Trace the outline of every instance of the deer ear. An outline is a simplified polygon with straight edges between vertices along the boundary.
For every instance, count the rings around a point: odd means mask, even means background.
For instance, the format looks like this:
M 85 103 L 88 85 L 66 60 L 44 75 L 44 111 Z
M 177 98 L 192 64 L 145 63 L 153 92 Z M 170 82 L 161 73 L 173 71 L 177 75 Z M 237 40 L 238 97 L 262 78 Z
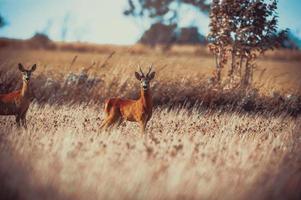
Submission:
M 152 80 L 155 76 L 155 72 L 153 72 L 149 75 L 149 79 Z
M 18 67 L 21 72 L 24 72 L 25 70 L 22 64 L 20 63 L 19 62 Z
M 142 77 L 141 76 L 138 72 L 135 72 L 135 76 L 137 80 L 138 79 L 140 81 Z
M 36 64 L 34 64 L 31 69 L 31 73 L 32 72 L 36 70 Z

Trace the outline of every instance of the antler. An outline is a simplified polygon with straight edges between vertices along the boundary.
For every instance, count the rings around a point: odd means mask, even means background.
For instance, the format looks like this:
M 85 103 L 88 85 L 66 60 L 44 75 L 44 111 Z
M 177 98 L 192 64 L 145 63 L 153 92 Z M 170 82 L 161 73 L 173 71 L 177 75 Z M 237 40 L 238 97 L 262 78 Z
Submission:
M 147 78 L 150 73 L 152 69 L 153 64 L 152 63 L 149 67 L 149 70 L 146 76 L 147 76 Z
M 138 64 L 139 69 L 142 76 L 145 77 L 145 76 L 141 68 L 140 64 Z

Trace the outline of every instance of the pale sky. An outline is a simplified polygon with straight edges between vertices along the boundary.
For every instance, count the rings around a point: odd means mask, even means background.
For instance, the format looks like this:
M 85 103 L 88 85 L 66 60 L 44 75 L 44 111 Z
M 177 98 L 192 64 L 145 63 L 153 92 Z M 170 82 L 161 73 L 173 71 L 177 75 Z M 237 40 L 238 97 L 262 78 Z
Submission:
M 8 24 L 0 30 L 0 37 L 4 37 L 26 39 L 31 37 L 37 32 L 46 32 L 52 40 L 62 40 L 62 26 L 66 17 L 68 18 L 67 23 L 68 30 L 66 36 L 66 41 L 81 41 L 95 43 L 118 44 L 131 44 L 135 43 L 142 33 L 144 28 L 148 27 L 147 23 L 142 26 L 133 19 L 123 15 L 123 10 L 126 8 L 127 0 L 0 0 L 0 13 L 6 20 Z M 301 38 L 301 0 L 279 0 L 279 26 L 282 28 L 289 28 Z M 181 22 L 182 26 L 193 24 L 201 27 L 200 33 L 207 34 L 209 19 L 201 14 L 197 16 L 184 7 L 183 16 Z

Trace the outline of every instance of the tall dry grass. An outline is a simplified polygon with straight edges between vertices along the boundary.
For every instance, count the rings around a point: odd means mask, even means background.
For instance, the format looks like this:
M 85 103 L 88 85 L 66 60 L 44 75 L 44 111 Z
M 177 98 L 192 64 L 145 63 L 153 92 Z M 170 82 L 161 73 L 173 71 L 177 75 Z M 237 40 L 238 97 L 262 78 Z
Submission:
M 194 110 L 157 108 L 147 129 L 147 136 L 141 136 L 136 123 L 124 123 L 121 127 L 115 128 L 107 132 L 100 131 L 98 127 L 103 117 L 99 105 L 50 106 L 50 105 L 41 106 L 35 104 L 30 107 L 28 115 L 28 122 L 29 126 L 27 130 L 17 130 L 13 124 L 11 119 L 2 117 L 0 122 L 1 148 L 1 162 L 0 173 L 5 186 L 6 194 L 12 194 L 23 199 L 296 199 L 300 198 L 301 177 L 300 170 L 300 155 L 301 151 L 300 134 L 300 119 L 282 116 L 271 116 L 267 118 L 257 114 L 215 112 Z
M 213 88 L 210 82 L 210 77 L 213 70 L 213 59 L 206 57 L 196 57 L 185 55 L 175 57 L 154 53 L 138 55 L 127 53 L 122 49 L 116 49 L 110 53 L 106 54 L 77 53 L 67 52 L 22 50 L 13 52 L 7 49 L 2 51 L 3 59 L 0 68 L 0 93 L 6 93 L 21 86 L 21 76 L 16 67 L 18 62 L 23 62 L 26 66 L 36 62 L 38 66 L 32 85 L 36 100 L 40 103 L 63 104 L 90 102 L 102 103 L 106 98 L 120 96 L 126 98 L 137 98 L 139 91 L 139 84 L 133 75 L 138 63 L 147 68 L 150 63 L 154 63 L 157 74 L 152 86 L 154 102 L 156 106 L 161 105 L 172 107 L 176 105 L 185 105 L 190 107 L 196 104 L 208 108 L 214 109 L 239 110 L 259 112 L 287 113 L 297 115 L 301 112 L 300 83 L 299 78 L 301 71 L 294 61 L 288 62 L 274 62 L 267 60 L 264 67 L 260 67 L 255 71 L 254 82 L 249 90 L 226 89 L 220 90 Z M 19 61 L 14 57 L 18 55 Z
M 6 199 L 300 199 L 301 179 L 300 169 L 301 163 L 300 113 L 301 107 L 299 76 L 301 71 L 298 61 L 261 60 L 255 75 L 254 85 L 249 91 L 223 90 L 212 88 L 208 79 L 213 68 L 213 60 L 206 56 L 196 56 L 180 53 L 176 55 L 162 54 L 157 52 L 139 53 L 112 47 L 116 53 L 109 59 L 110 52 L 97 53 L 36 50 L 0 49 L 0 92 L 5 93 L 21 87 L 21 76 L 16 68 L 18 61 L 30 66 L 33 62 L 39 64 L 32 81 L 35 99 L 28 112 L 28 130 L 17 129 L 13 117 L 0 116 L 0 196 Z M 147 128 L 147 136 L 142 136 L 136 124 L 127 122 L 107 132 L 100 131 L 99 127 L 103 117 L 103 100 L 108 97 L 117 96 L 129 98 L 137 98 L 139 85 L 133 74 L 138 63 L 146 66 L 153 62 L 157 73 L 155 80 L 152 84 L 152 89 L 155 106 L 153 116 Z

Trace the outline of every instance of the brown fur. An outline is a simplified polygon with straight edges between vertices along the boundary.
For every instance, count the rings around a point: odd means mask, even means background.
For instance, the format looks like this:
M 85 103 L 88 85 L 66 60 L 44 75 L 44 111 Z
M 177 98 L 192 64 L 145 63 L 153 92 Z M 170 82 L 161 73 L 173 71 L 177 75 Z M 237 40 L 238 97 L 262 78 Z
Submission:
M 102 123 L 101 128 L 107 128 L 116 123 L 120 124 L 122 121 L 126 121 L 137 122 L 140 124 L 141 130 L 144 134 L 147 123 L 150 119 L 152 115 L 152 111 L 153 107 L 152 98 L 151 92 L 149 88 L 145 89 L 141 88 L 140 93 L 140 98 L 136 100 L 116 98 L 112 98 L 105 101 L 105 106 L 104 110 L 106 117 Z M 154 72 L 150 78 L 147 74 L 146 78 L 143 74 L 140 76 L 136 76 L 138 80 L 141 80 L 142 78 L 150 80 L 154 77 Z
M 26 122 L 26 114 L 31 102 L 31 95 L 29 91 L 29 88 L 30 80 L 26 80 L 23 76 L 23 84 L 21 89 L 7 94 L 0 94 L 0 115 L 15 115 L 16 117 L 16 121 L 18 128 L 20 125 L 20 119 L 22 123 L 22 124 L 25 128 L 27 127 Z M 30 71 L 31 70 L 26 70 L 22 67 L 21 69 L 25 71 L 22 72 L 32 73 L 30 72 L 34 71 L 35 67 Z

